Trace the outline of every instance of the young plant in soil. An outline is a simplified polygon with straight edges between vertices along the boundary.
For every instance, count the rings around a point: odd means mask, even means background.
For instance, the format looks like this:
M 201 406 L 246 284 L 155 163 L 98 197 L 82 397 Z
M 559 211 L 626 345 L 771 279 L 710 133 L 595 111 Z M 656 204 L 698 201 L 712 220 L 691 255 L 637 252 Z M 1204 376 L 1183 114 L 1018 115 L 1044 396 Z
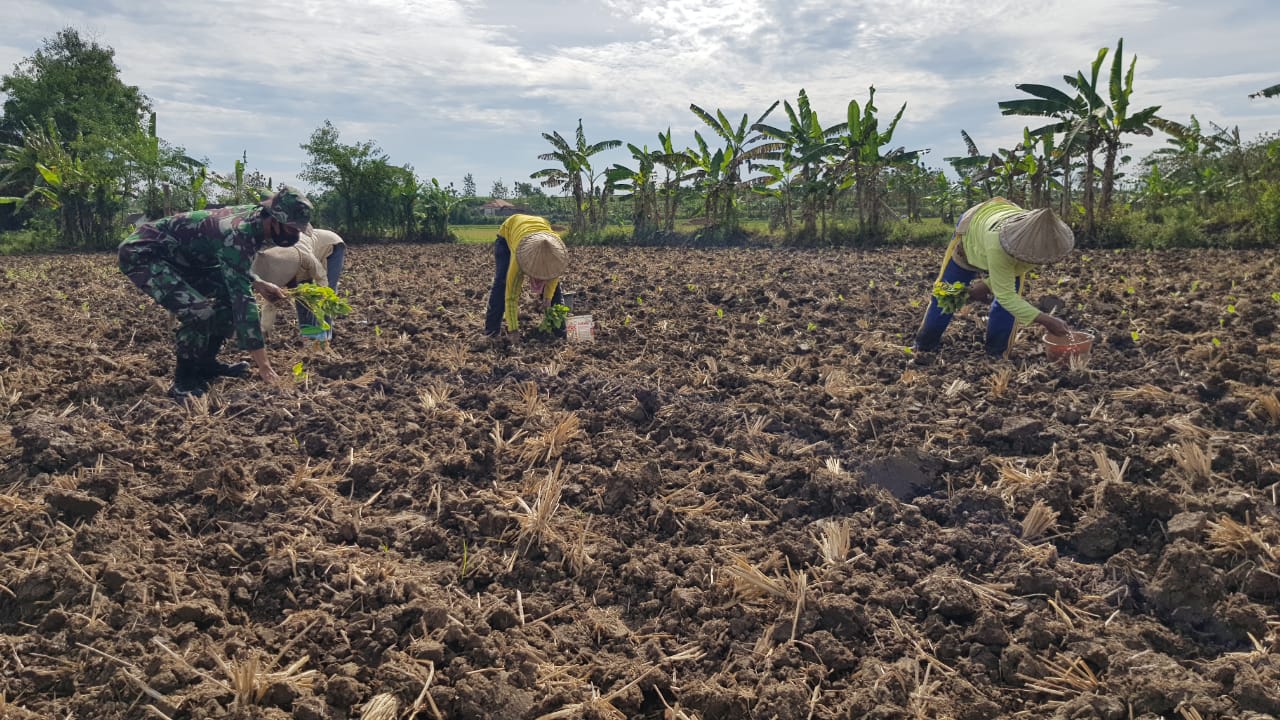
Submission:
M 967 304 L 969 293 L 968 284 L 961 282 L 949 283 L 938 281 L 933 285 L 932 297 L 936 299 L 939 309 L 945 314 L 953 314 Z
M 570 308 L 561 304 L 555 304 L 550 306 L 545 310 L 542 318 L 537 328 L 538 331 L 549 334 L 564 327 Z
M 330 288 L 310 283 L 301 283 L 297 287 L 287 291 L 289 296 L 303 305 L 309 310 L 316 320 L 316 325 L 303 327 L 302 332 L 307 333 L 316 333 L 331 330 L 330 319 L 345 316 L 353 310 L 347 300 L 337 295 L 335 291 Z

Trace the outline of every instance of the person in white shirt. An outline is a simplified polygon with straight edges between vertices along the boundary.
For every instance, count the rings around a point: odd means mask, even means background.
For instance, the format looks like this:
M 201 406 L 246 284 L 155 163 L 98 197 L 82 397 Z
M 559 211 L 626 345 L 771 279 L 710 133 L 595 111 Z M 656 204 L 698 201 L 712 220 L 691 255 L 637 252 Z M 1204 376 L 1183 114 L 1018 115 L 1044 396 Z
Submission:
M 336 293 L 345 258 L 345 242 L 336 232 L 313 228 L 309 234 L 302 234 L 296 245 L 286 248 L 274 248 L 256 253 L 252 267 L 253 273 L 259 278 L 283 287 L 295 287 L 298 283 L 307 282 L 331 288 Z M 296 307 L 300 330 L 304 338 L 320 342 L 332 341 L 333 330 L 315 330 L 316 320 L 305 306 L 297 302 Z M 274 324 L 278 310 L 272 304 L 263 304 L 260 321 L 264 332 L 270 331 Z

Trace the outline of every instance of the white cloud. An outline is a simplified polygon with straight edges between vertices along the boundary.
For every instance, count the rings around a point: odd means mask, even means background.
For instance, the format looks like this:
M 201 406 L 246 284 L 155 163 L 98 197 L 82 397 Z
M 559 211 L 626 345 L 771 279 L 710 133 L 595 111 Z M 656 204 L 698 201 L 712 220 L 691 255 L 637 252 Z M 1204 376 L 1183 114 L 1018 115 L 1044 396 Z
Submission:
M 941 167 L 943 157 L 963 154 L 962 128 L 987 151 L 1016 144 L 1026 119 L 1000 117 L 996 102 L 1017 97 L 1016 83 L 1035 82 L 1062 86 L 1061 75 L 1087 69 L 1098 51 L 1124 37 L 1124 61 L 1138 57 L 1135 105 L 1162 105 L 1162 115 L 1184 122 L 1194 112 L 1203 124 L 1238 125 L 1247 139 L 1279 127 L 1280 101 L 1248 100 L 1247 93 L 1280 81 L 1271 45 L 1280 31 L 1280 7 L 1269 0 L 1222 0 L 1213 4 L 1152 0 L 429 0 L 304 0 L 281 4 L 231 0 L 154 0 L 141 6 L 128 0 L 20 0 L 6 11 L 6 39 L 0 47 L 0 68 L 10 68 L 63 26 L 72 25 L 114 49 L 123 77 L 154 99 L 163 137 L 224 167 L 245 152 L 272 177 L 292 179 L 307 159 L 298 147 L 327 118 L 349 143 L 373 139 L 398 163 L 410 163 L 424 176 L 456 181 L 471 171 L 482 188 L 494 179 L 520 180 L 544 164 L 535 155 L 548 150 L 542 132 L 572 133 L 581 117 L 589 140 L 615 139 L 654 146 L 658 132 L 672 127 L 678 144 L 689 144 L 701 123 L 687 110 L 691 103 L 753 120 L 776 100 L 791 100 L 805 87 L 825 125 L 841 120 L 851 98 L 863 103 L 872 84 L 882 116 L 908 103 L 897 137 L 909 147 L 931 147 L 928 163 Z

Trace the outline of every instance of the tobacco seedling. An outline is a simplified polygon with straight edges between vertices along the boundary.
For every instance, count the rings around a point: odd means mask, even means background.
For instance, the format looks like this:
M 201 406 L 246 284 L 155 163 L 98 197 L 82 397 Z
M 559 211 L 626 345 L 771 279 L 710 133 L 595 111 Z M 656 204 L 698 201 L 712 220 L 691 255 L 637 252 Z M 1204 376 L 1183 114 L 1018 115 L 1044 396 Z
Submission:
M 719 318 L 723 318 L 724 314 L 724 310 L 721 308 L 717 308 L 716 311 L 716 316 Z
M 303 361 L 298 361 L 291 369 L 292 376 L 296 385 L 307 385 L 309 377 L 309 373 L 305 369 Z
M 349 303 L 330 288 L 309 283 L 302 283 L 286 293 L 307 308 L 315 318 L 317 325 L 300 328 L 304 334 L 314 334 L 330 330 L 331 326 L 328 319 L 345 316 L 353 310 Z
M 941 312 L 945 314 L 952 314 L 964 307 L 968 300 L 969 289 L 967 284 L 962 282 L 947 283 L 943 281 L 936 281 L 932 290 L 932 296 L 936 301 Z
M 813 322 L 809 322 L 807 326 L 807 331 L 812 332 L 818 328 L 817 324 Z
M 561 329 L 564 327 L 570 308 L 562 304 L 553 304 L 546 309 L 540 322 L 536 329 L 544 333 L 550 333 Z

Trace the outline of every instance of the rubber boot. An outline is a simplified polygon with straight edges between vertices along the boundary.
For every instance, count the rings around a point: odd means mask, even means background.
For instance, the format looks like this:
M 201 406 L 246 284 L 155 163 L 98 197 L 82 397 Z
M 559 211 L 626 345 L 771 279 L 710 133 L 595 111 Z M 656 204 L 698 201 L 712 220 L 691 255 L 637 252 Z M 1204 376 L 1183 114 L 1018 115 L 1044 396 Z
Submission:
M 179 402 L 184 402 L 190 398 L 203 396 L 208 390 L 207 380 L 202 376 L 197 360 L 179 358 L 176 364 L 174 382 L 168 393 L 170 397 Z
M 219 362 L 217 357 L 226 338 L 209 338 L 205 353 L 200 360 L 200 371 L 205 380 L 212 380 L 222 377 L 229 377 L 240 378 L 248 375 L 250 364 L 245 361 L 229 364 Z

